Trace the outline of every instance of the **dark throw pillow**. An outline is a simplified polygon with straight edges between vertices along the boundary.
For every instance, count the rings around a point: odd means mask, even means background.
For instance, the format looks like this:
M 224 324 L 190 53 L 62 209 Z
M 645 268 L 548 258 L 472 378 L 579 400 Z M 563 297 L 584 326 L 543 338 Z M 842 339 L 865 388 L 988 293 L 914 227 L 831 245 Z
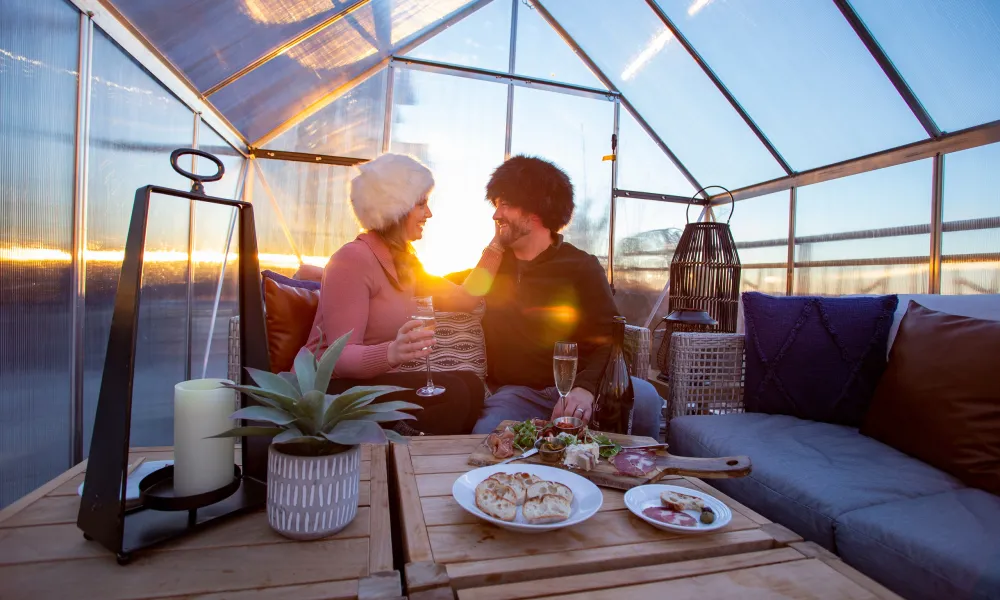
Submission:
M 291 371 L 295 356 L 307 342 L 319 303 L 320 287 L 319 283 L 291 279 L 269 271 L 263 271 L 262 279 L 268 346 L 271 369 L 275 373 Z
M 880 382 L 861 432 L 957 477 L 967 485 L 1000 495 L 1000 322 L 953 315 L 928 309 L 911 300 L 892 347 L 886 371 Z
M 828 298 L 818 297 L 774 297 L 755 292 L 747 292 L 742 295 L 746 328 L 745 404 L 748 412 L 784 414 L 810 420 L 854 426 L 860 425 L 886 364 L 887 338 L 898 301 L 897 296 Z

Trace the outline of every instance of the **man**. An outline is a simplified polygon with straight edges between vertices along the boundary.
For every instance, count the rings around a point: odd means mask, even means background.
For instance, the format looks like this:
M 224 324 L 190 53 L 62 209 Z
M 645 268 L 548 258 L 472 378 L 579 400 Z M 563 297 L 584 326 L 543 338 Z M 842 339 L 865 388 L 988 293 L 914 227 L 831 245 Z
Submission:
M 594 408 L 594 398 L 610 351 L 612 323 L 617 311 L 606 276 L 597 258 L 563 241 L 558 232 L 569 223 L 574 209 L 573 188 L 568 176 L 555 165 L 537 158 L 516 155 L 504 163 L 492 174 L 485 193 L 494 208 L 499 241 L 506 247 L 498 273 L 486 296 L 486 308 L 483 324 L 486 341 L 488 372 L 487 383 L 492 391 L 473 433 L 489 433 L 502 421 L 573 416 L 589 421 Z M 658 437 L 662 400 L 648 381 L 632 378 L 635 395 L 633 434 Z M 554 386 L 553 351 L 556 341 L 568 341 L 578 343 L 578 367 L 574 387 L 563 404 Z

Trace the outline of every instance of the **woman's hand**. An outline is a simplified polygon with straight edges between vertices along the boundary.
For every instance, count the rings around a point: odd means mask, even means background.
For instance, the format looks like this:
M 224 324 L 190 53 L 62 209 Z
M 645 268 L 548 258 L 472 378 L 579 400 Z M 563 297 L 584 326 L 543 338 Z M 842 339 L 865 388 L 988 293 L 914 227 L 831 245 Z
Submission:
M 433 330 L 424 328 L 422 321 L 412 320 L 403 325 L 398 331 L 396 339 L 388 345 L 387 358 L 390 366 L 395 367 L 407 362 L 428 357 L 435 342 Z

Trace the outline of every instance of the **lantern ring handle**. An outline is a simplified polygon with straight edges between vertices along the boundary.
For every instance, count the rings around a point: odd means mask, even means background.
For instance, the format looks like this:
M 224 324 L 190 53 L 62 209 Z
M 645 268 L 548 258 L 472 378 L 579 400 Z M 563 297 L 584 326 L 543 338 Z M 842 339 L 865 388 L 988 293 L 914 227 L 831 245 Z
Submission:
M 225 171 L 223 163 L 219 158 L 210 153 L 200 150 L 192 148 L 179 148 L 172 151 L 170 157 L 170 162 L 172 167 L 176 172 L 184 177 L 193 181 L 192 191 L 197 193 L 204 194 L 204 190 L 203 183 L 217 181 L 223 178 Z M 178 159 L 184 155 L 196 155 L 212 161 L 217 166 L 217 173 L 210 175 L 200 175 L 189 172 L 179 166 Z
M 723 190 L 730 196 L 733 207 L 735 207 L 735 200 L 731 191 L 722 186 L 715 185 L 711 185 L 702 188 L 696 192 L 692 197 L 692 201 L 687 205 L 686 212 L 686 222 L 690 224 L 689 211 L 690 206 L 695 203 L 694 201 L 701 192 L 711 188 L 718 188 Z M 730 223 L 733 211 L 732 208 L 729 217 L 727 220 L 727 225 Z

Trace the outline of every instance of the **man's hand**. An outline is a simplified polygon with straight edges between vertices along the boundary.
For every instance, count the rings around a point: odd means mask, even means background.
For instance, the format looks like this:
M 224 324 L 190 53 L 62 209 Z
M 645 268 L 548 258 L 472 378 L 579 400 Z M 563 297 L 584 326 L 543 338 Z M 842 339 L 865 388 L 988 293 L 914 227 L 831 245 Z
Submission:
M 557 401 L 551 416 L 552 420 L 562 416 L 575 417 L 580 418 L 585 422 L 589 422 L 592 413 L 594 398 L 590 392 L 582 388 L 578 387 L 571 390 L 564 400 Z

